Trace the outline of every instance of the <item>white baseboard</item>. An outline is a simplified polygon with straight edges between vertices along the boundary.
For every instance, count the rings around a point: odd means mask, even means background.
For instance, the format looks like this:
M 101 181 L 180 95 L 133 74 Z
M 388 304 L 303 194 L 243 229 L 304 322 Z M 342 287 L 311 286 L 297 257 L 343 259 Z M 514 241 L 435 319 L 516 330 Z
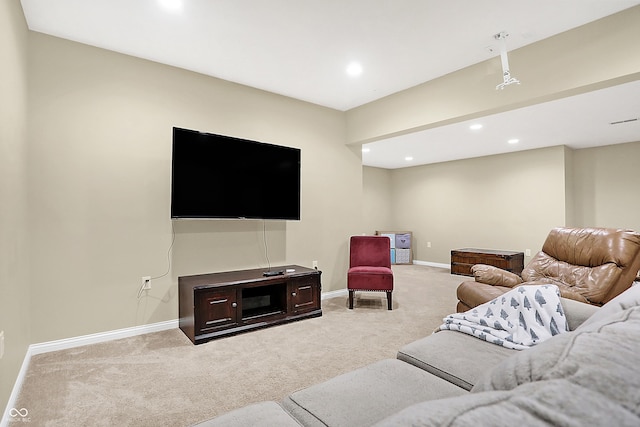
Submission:
M 347 289 L 342 289 L 340 290 L 333 291 L 322 293 L 321 298 L 323 300 L 332 298 L 345 296 L 349 294 Z M 431 262 L 414 260 L 412 264 L 428 266 L 437 268 L 450 269 L 450 264 L 435 263 Z
M 345 296 L 348 295 L 348 290 L 346 289 L 339 290 L 322 293 L 321 298 L 323 300 L 332 298 Z M 450 269 L 450 264 L 435 263 L 431 262 L 414 260 L 413 264 L 433 267 L 446 269 Z
M 14 406 L 19 392 L 24 381 L 30 362 L 32 356 L 45 353 L 62 350 L 119 339 L 177 328 L 180 322 L 176 319 L 168 321 L 110 331 L 64 339 L 40 343 L 29 345 L 20 370 L 0 423 L 0 427 L 6 427 L 11 418 L 9 413 Z M 347 289 L 338 290 L 322 293 L 321 298 L 323 300 L 348 295 Z M 450 269 L 450 265 L 446 264 L 441 264 L 414 260 L 414 264 Z
M 119 339 L 176 328 L 180 325 L 177 319 L 157 323 L 104 332 L 65 339 L 35 344 L 30 345 L 31 355 L 35 355 L 54 351 L 63 350 L 93 344 Z
M 450 264 L 438 263 L 423 261 L 415 260 L 414 259 L 413 264 L 427 266 L 438 268 L 448 269 L 452 268 Z
M 33 344 L 28 347 L 27 351 L 4 412 L 0 423 L 0 427 L 6 427 L 12 419 L 10 411 L 15 408 L 15 403 L 25 378 L 30 362 L 32 356 L 39 354 L 68 349 L 93 344 L 150 333 L 177 328 L 180 325 L 178 319 L 162 322 L 110 331 L 48 342 Z
M 29 347 L 26 354 L 10 395 L 8 402 L 1 419 L 0 420 L 0 427 L 7 427 L 9 422 L 15 418 L 10 413 L 12 409 L 20 410 L 23 408 L 15 408 L 15 403 L 17 399 L 19 392 L 20 391 L 29 366 L 30 360 L 31 358 L 30 347 Z
M 321 300 L 323 300 L 348 295 L 348 290 L 346 289 L 342 289 L 340 290 L 332 291 L 324 293 L 321 294 Z
M 24 381 L 32 356 L 45 353 L 62 350 L 119 339 L 156 332 L 180 327 L 178 319 L 168 321 L 145 325 L 98 333 L 70 338 L 34 344 L 29 346 L 5 409 L 3 416 L 0 420 L 0 427 L 6 427 L 12 419 L 10 411 L 15 408 L 15 403 Z M 321 300 L 347 295 L 347 289 L 322 293 Z

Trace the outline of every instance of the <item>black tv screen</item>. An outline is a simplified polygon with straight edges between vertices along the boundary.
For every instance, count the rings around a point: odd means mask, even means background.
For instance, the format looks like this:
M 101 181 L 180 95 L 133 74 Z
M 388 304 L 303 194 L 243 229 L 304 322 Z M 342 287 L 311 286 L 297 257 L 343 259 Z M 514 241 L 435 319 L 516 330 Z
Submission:
M 173 127 L 171 199 L 171 218 L 178 219 L 234 218 L 296 220 L 300 220 L 300 149 L 293 148 Z

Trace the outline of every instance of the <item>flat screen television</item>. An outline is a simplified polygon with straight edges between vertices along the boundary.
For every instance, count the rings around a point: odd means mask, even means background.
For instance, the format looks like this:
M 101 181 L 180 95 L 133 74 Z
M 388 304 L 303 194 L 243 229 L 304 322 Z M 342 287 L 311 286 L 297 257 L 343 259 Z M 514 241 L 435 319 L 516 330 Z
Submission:
M 173 133 L 171 194 L 171 219 L 263 219 L 300 220 L 300 179 L 301 153 L 300 149 L 174 127 Z

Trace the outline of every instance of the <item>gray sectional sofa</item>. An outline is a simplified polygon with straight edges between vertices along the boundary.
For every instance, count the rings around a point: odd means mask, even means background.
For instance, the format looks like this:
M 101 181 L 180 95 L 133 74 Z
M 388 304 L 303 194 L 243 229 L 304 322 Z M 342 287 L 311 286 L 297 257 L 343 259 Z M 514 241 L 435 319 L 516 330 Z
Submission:
M 383 360 L 293 393 L 282 402 L 265 402 L 247 406 L 198 425 L 203 426 L 419 426 L 534 426 L 538 425 L 595 426 L 640 426 L 640 285 L 635 285 L 601 308 L 567 299 L 561 299 L 570 331 L 556 336 L 530 349 L 520 351 L 507 349 L 456 331 L 440 331 L 399 349 L 397 359 Z

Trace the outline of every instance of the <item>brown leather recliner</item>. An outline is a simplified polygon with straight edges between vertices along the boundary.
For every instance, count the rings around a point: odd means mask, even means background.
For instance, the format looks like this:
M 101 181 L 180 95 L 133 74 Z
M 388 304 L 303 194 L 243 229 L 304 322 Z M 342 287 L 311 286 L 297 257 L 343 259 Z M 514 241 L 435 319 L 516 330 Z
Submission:
M 476 281 L 464 281 L 457 289 L 458 304 L 457 311 L 462 312 L 489 301 L 517 286 L 537 284 L 557 284 L 563 297 L 599 306 L 607 302 L 631 286 L 640 269 L 640 234 L 631 230 L 598 228 L 555 228 L 549 234 L 542 248 L 525 267 L 520 276 L 493 266 L 478 264 L 471 268 Z

